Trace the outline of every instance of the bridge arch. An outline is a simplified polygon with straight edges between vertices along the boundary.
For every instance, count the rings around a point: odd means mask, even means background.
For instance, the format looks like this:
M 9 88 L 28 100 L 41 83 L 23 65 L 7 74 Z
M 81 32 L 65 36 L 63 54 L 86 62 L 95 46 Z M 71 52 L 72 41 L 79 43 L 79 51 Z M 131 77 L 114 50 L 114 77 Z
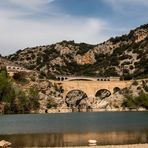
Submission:
M 100 99 L 104 99 L 110 96 L 111 94 L 111 92 L 107 89 L 101 89 L 97 91 L 95 95 L 95 97 L 99 97 Z
M 86 93 L 82 90 L 78 89 L 75 89 L 71 90 L 66 94 L 65 101 L 68 107 L 74 107 L 79 108 L 80 104 L 81 106 L 82 104 L 81 105 L 82 101 L 83 100 L 87 99 L 88 97 Z M 83 105 L 84 105 L 85 100 L 83 103 Z

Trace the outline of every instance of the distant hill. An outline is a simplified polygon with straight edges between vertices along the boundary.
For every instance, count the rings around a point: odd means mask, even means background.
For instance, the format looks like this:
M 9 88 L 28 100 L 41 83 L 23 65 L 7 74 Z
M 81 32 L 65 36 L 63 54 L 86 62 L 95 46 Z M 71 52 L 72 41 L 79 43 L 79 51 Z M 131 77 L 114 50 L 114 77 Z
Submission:
M 92 45 L 84 43 L 76 43 L 73 41 L 63 41 L 55 44 L 44 46 L 39 46 L 31 48 L 27 48 L 22 50 L 17 51 L 16 53 L 11 55 L 7 57 L 7 59 L 16 63 L 16 64 L 20 64 L 29 69 L 34 70 L 38 70 L 42 75 L 48 77 L 46 78 L 51 78 L 57 75 L 89 76 L 119 76 L 124 79 L 139 78 L 143 78 L 148 77 L 148 24 L 135 28 L 135 30 L 131 30 L 129 34 L 118 37 L 112 38 L 103 43 L 95 45 Z

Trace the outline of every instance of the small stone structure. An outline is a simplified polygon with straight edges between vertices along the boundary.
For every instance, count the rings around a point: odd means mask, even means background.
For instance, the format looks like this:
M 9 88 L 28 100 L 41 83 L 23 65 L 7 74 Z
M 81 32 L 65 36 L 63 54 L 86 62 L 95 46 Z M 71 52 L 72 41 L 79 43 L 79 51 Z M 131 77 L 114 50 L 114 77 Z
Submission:
M 9 71 L 26 71 L 26 69 L 22 67 L 12 66 L 6 66 L 6 69 Z
M 28 70 L 22 67 L 16 66 L 6 66 L 7 71 L 10 76 L 13 76 L 15 74 L 13 73 L 20 72 L 24 72 L 29 73 L 31 71 L 29 70 Z

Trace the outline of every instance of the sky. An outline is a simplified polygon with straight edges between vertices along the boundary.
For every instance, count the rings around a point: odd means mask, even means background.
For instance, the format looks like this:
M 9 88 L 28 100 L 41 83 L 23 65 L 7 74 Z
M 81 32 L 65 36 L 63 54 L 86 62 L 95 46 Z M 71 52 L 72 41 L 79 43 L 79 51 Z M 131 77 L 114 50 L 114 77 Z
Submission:
M 111 37 L 119 36 L 127 33 L 132 29 L 148 23 L 148 0 L 0 0 L 0 55 L 8 55 L 13 53 L 20 49 L 37 46 L 43 45 L 47 45 L 62 41 L 63 40 L 73 40 L 76 42 L 85 42 L 91 44 L 97 44 L 109 39 Z

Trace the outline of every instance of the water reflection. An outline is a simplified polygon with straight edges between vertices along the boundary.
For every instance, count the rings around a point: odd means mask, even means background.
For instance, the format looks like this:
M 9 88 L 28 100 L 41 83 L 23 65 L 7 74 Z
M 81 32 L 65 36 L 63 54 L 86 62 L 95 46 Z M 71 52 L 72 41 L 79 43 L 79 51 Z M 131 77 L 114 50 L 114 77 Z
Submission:
M 0 140 L 4 139 L 11 142 L 13 147 L 40 147 L 67 146 L 87 146 L 90 139 L 94 139 L 98 141 L 97 145 L 118 144 L 123 144 L 148 143 L 148 112 L 102 112 L 98 113 L 81 113 L 59 114 L 38 114 L 16 115 L 5 115 L 0 117 Z
M 0 139 L 4 139 L 9 141 L 11 142 L 13 147 L 25 147 L 23 146 L 32 147 L 51 147 L 58 146 L 56 147 L 69 146 L 87 146 L 88 144 L 88 140 L 93 139 L 98 140 L 97 145 L 119 144 L 128 144 L 143 143 L 147 143 L 148 141 L 148 131 L 135 131 L 137 132 L 129 131 L 124 132 L 120 131 L 116 132 L 117 131 L 113 131 L 111 132 L 91 133 L 64 133 L 42 134 L 30 134 L 14 135 L 0 136 Z

